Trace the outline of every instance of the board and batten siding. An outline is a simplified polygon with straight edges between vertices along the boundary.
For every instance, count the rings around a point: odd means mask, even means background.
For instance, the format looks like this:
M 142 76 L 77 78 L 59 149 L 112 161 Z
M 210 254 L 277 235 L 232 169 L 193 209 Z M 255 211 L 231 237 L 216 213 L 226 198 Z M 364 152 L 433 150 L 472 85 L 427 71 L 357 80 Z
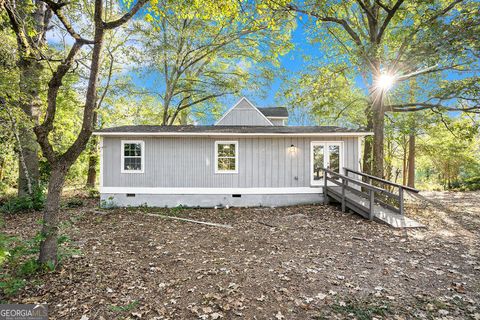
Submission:
M 270 121 L 255 107 L 247 100 L 243 98 L 230 110 L 218 121 L 216 125 L 224 125 L 247 126 L 270 126 L 272 125 Z
M 176 137 L 135 137 L 135 140 L 143 140 L 145 144 L 145 166 L 144 173 L 121 173 L 121 141 L 128 138 L 114 137 L 103 137 L 103 187 L 142 187 L 171 188 L 267 188 L 310 187 L 310 153 L 312 141 L 343 141 L 343 156 L 344 166 L 354 169 L 359 169 L 359 145 L 357 137 L 327 137 L 323 138 L 301 137 L 240 137 L 236 138 Z M 215 141 L 238 141 L 239 162 L 238 173 L 215 173 Z M 290 147 L 293 143 L 295 151 L 291 152 Z

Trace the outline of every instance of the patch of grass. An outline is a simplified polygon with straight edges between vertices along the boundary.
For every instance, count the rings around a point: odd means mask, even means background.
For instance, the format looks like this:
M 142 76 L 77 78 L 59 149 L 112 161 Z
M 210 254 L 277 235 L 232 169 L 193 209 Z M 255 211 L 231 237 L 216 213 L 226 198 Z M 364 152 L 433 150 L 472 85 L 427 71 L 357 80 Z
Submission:
M 69 208 L 78 208 L 83 206 L 84 205 L 84 201 L 82 199 L 78 198 L 70 198 L 65 204 L 66 207 Z
M 381 316 L 383 317 L 391 314 L 390 306 L 387 304 L 379 302 L 357 301 L 350 300 L 343 303 L 336 303 L 332 305 L 332 308 L 335 312 L 354 317 L 359 320 L 371 320 L 375 316 Z
M 130 303 L 124 306 L 119 306 L 113 305 L 109 306 L 109 310 L 115 312 L 123 312 L 130 311 L 134 309 L 138 306 L 139 302 L 138 300 L 135 300 Z
M 182 205 L 179 205 L 173 208 L 170 208 L 168 212 L 167 211 L 167 215 L 172 216 L 177 216 L 181 215 L 181 213 L 188 208 Z
M 99 198 L 100 194 L 98 190 L 95 188 L 87 188 L 87 197 L 91 199 L 94 199 Z
M 167 216 L 176 217 L 182 217 L 184 213 L 190 209 L 190 208 L 185 206 L 179 205 L 179 206 L 171 208 L 148 207 L 138 206 L 140 207 L 134 207 L 128 208 L 130 212 L 136 213 L 141 212 Z
M 95 218 L 93 222 L 95 225 L 101 224 L 103 222 L 103 218 L 102 216 L 99 216 L 95 217 Z

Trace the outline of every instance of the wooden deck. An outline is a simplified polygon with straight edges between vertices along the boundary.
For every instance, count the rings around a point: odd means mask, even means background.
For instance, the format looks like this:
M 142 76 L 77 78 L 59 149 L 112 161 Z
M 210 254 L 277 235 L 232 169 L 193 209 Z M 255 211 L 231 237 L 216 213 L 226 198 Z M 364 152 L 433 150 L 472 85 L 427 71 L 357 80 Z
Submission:
M 324 169 L 324 179 L 325 202 L 332 200 L 338 201 L 342 206 L 342 211 L 349 209 L 359 214 L 368 219 L 374 220 L 385 223 L 395 228 L 417 228 L 426 226 L 404 216 L 404 191 L 418 192 L 418 190 L 405 186 L 397 184 L 366 174 L 345 168 L 346 175 L 339 174 L 328 169 Z M 381 185 L 388 185 L 390 188 L 382 188 Z M 356 178 L 348 176 L 349 173 L 354 174 Z M 371 184 L 370 181 L 376 181 L 375 185 Z M 359 180 L 360 176 L 364 180 Z

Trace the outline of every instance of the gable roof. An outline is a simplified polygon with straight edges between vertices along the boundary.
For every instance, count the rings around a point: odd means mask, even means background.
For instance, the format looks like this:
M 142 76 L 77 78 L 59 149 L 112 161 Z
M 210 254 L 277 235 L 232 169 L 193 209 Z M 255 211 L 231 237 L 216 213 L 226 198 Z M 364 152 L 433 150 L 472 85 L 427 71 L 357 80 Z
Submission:
M 95 132 L 96 135 L 124 136 L 133 135 L 142 136 L 156 135 L 160 136 L 183 135 L 191 136 L 228 135 L 232 136 L 237 135 L 248 135 L 252 136 L 273 135 L 319 136 L 326 135 L 349 136 L 364 136 L 372 134 L 361 129 L 352 129 L 333 126 L 234 126 L 230 125 L 226 126 L 213 125 L 203 126 L 184 125 L 174 126 L 144 125 L 134 125 L 132 126 L 124 126 L 102 129 Z
M 264 108 L 258 108 L 259 111 L 267 117 L 278 117 L 287 118 L 289 114 L 288 113 L 287 108 L 283 107 L 268 107 Z
M 225 112 L 223 116 L 217 121 L 215 122 L 215 126 L 216 125 L 220 124 L 225 117 L 232 111 L 239 106 L 242 102 L 246 102 L 250 107 L 257 111 L 260 116 L 265 120 L 268 125 L 273 126 L 273 124 L 258 108 L 245 97 L 242 97 L 235 105 Z

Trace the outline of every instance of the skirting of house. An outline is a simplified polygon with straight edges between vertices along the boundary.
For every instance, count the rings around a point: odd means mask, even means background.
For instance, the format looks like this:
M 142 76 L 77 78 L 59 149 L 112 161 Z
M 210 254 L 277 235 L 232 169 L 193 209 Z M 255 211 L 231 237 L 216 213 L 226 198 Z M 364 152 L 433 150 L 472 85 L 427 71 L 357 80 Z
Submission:
M 199 190 L 197 188 L 197 194 L 189 194 L 185 192 L 176 194 L 166 193 L 161 194 L 155 193 L 109 193 L 101 192 L 101 205 L 105 207 L 120 206 L 118 207 L 137 206 L 162 207 L 169 207 L 169 208 L 181 206 L 190 207 L 201 207 L 205 208 L 218 207 L 273 207 L 319 203 L 323 202 L 323 194 L 319 192 L 320 188 L 312 188 L 317 192 L 291 193 L 272 193 L 268 194 L 243 193 L 234 193 L 222 194 L 206 193 L 198 194 Z

